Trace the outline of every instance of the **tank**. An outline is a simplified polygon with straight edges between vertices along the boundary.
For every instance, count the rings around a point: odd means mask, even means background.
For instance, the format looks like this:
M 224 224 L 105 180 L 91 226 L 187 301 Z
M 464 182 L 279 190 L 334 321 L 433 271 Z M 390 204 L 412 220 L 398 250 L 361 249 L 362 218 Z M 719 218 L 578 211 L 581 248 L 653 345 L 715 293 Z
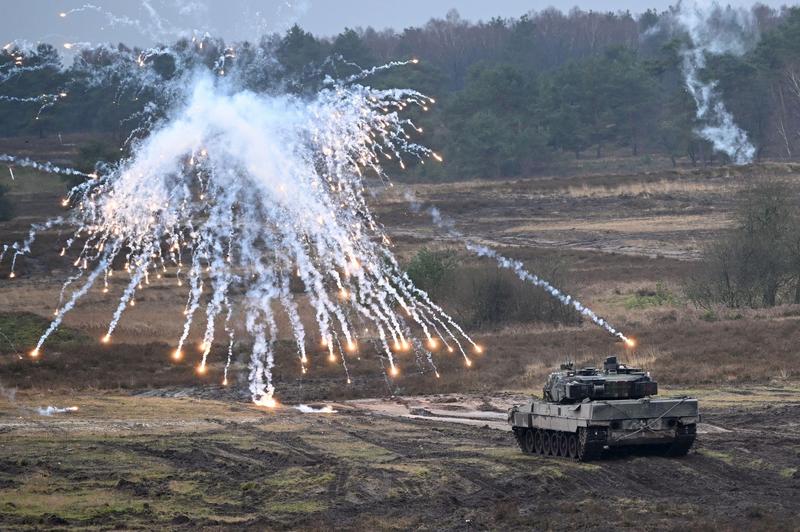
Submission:
M 513 406 L 508 413 L 508 420 L 519 446 L 524 453 L 566 457 L 582 461 L 597 459 L 612 450 L 638 450 L 675 457 L 685 456 L 695 441 L 696 426 L 700 419 L 697 399 L 689 397 L 656 398 L 658 385 L 645 371 L 618 363 L 617 358 L 613 356 L 606 359 L 602 369 L 591 367 L 576 369 L 572 363 L 561 365 L 560 371 L 551 373 L 544 386 L 543 399 L 532 399 L 527 404 Z

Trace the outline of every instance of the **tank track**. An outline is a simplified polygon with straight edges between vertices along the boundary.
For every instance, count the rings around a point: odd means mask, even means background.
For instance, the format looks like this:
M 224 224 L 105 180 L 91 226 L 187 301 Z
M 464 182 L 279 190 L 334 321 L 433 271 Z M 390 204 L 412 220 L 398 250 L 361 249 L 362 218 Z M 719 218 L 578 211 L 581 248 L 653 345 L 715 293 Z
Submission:
M 563 457 L 585 462 L 598 458 L 602 453 L 605 442 L 605 432 L 596 429 L 592 430 L 580 429 L 577 434 L 543 429 L 514 427 L 513 432 L 517 443 L 523 452 L 527 454 L 536 454 L 546 456 Z
M 666 446 L 664 454 L 671 457 L 678 457 L 685 456 L 689 451 L 694 443 L 696 436 L 696 424 L 691 424 L 689 425 L 681 425 L 677 428 L 676 435 L 676 440 L 670 444 Z
M 603 454 L 607 439 L 607 434 L 604 428 L 579 428 L 577 433 L 571 433 L 534 428 L 514 427 L 513 432 L 518 445 L 525 454 L 536 454 L 546 456 L 563 457 L 585 462 L 597 459 Z M 650 447 L 649 452 L 654 451 L 658 454 L 671 457 L 678 457 L 685 456 L 689 451 L 694 443 L 696 436 L 696 424 L 677 427 L 676 438 L 673 442 Z

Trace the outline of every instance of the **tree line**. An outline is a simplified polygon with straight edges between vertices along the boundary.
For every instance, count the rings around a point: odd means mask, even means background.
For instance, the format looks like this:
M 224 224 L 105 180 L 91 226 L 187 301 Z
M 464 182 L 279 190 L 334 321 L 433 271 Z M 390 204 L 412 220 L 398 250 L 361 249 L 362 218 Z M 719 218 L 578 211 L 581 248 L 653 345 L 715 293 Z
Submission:
M 707 164 L 728 162 L 694 133 L 698 126 L 694 101 L 686 91 L 680 70 L 681 54 L 686 38 L 659 30 L 661 20 L 670 14 L 647 11 L 637 17 L 627 12 L 604 13 L 574 9 L 567 13 L 548 9 L 515 18 L 473 23 L 462 19 L 455 10 L 420 27 L 402 30 L 348 29 L 332 38 L 320 38 L 295 25 L 282 35 L 267 35 L 257 43 L 238 43 L 236 57 L 226 69 L 245 71 L 255 65 L 255 57 L 274 57 L 274 67 L 250 76 L 253 88 L 309 92 L 319 87 L 325 75 L 342 76 L 391 61 L 418 58 L 419 63 L 379 72 L 365 81 L 375 87 L 411 87 L 436 98 L 437 105 L 413 118 L 426 130 L 425 143 L 446 154 L 445 167 L 423 166 L 411 170 L 414 175 L 435 179 L 447 176 L 512 176 L 533 172 L 541 165 L 567 158 L 603 157 L 608 154 L 638 156 L 654 154 L 671 157 L 673 164 Z M 729 110 L 757 148 L 757 157 L 795 159 L 800 152 L 800 8 L 774 9 L 758 4 L 752 10 L 761 35 L 758 45 L 744 56 L 711 56 L 703 76 L 715 81 Z M 22 96 L 53 93 L 70 83 L 70 95 L 36 117 L 36 104 L 0 102 L 1 136 L 79 131 L 106 132 L 119 143 L 137 124 L 131 117 L 156 95 L 141 90 L 134 94 L 91 83 L 91 66 L 101 68 L 108 60 L 101 51 L 82 51 L 73 65 L 63 69 L 57 48 L 44 44 L 24 57 L 25 64 L 47 66 L 4 79 L 0 88 L 3 95 Z M 209 38 L 207 45 L 197 52 L 197 63 L 210 67 L 226 43 Z M 9 48 L 0 52 L 0 74 L 11 71 L 21 52 Z M 161 57 L 151 66 L 164 78 L 176 74 L 168 57 Z M 190 43 L 180 40 L 172 48 L 187 49 Z

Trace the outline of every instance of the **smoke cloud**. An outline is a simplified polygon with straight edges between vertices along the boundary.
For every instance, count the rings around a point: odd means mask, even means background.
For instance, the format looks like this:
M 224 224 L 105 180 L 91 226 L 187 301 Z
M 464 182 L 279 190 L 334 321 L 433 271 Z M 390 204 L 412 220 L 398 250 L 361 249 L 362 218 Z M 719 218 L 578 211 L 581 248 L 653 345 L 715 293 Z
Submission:
M 726 154 L 733 163 L 741 165 L 751 163 L 755 154 L 755 148 L 749 140 L 746 132 L 737 125 L 732 114 L 726 107 L 718 90 L 718 81 L 704 79 L 703 72 L 707 65 L 707 56 L 729 54 L 740 56 L 751 50 L 758 40 L 758 30 L 756 22 L 751 12 L 743 8 L 724 7 L 716 1 L 710 2 L 683 0 L 672 11 L 660 27 L 677 36 L 689 36 L 681 51 L 681 68 L 687 89 L 696 104 L 696 118 L 701 124 L 695 131 L 700 137 L 710 142 L 715 150 Z

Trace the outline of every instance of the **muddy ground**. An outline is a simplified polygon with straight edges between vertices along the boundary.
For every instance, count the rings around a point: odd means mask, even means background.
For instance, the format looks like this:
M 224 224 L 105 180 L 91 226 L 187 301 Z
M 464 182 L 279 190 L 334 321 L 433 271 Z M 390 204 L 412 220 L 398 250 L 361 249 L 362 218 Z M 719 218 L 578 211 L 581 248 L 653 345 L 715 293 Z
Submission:
M 438 530 L 533 529 L 762 529 L 797 530 L 797 509 L 800 504 L 800 398 L 797 387 L 759 387 L 724 393 L 695 389 L 704 400 L 704 428 L 693 451 L 682 460 L 648 456 L 619 456 L 587 464 L 521 454 L 509 431 L 478 425 L 464 425 L 441 420 L 401 417 L 406 401 L 388 400 L 384 411 L 358 403 L 334 403 L 335 414 L 303 414 L 288 406 L 270 412 L 245 404 L 188 398 L 135 397 L 100 394 L 65 395 L 25 393 L 0 408 L 0 528 L 25 530 L 79 527 L 90 529 L 215 529 L 233 527 L 246 529 L 347 530 L 406 529 Z M 459 404 L 480 403 L 498 407 L 516 399 L 509 395 L 475 398 L 463 396 L 425 397 L 426 405 L 459 410 Z M 52 401 L 81 408 L 76 412 L 43 417 L 31 410 Z

